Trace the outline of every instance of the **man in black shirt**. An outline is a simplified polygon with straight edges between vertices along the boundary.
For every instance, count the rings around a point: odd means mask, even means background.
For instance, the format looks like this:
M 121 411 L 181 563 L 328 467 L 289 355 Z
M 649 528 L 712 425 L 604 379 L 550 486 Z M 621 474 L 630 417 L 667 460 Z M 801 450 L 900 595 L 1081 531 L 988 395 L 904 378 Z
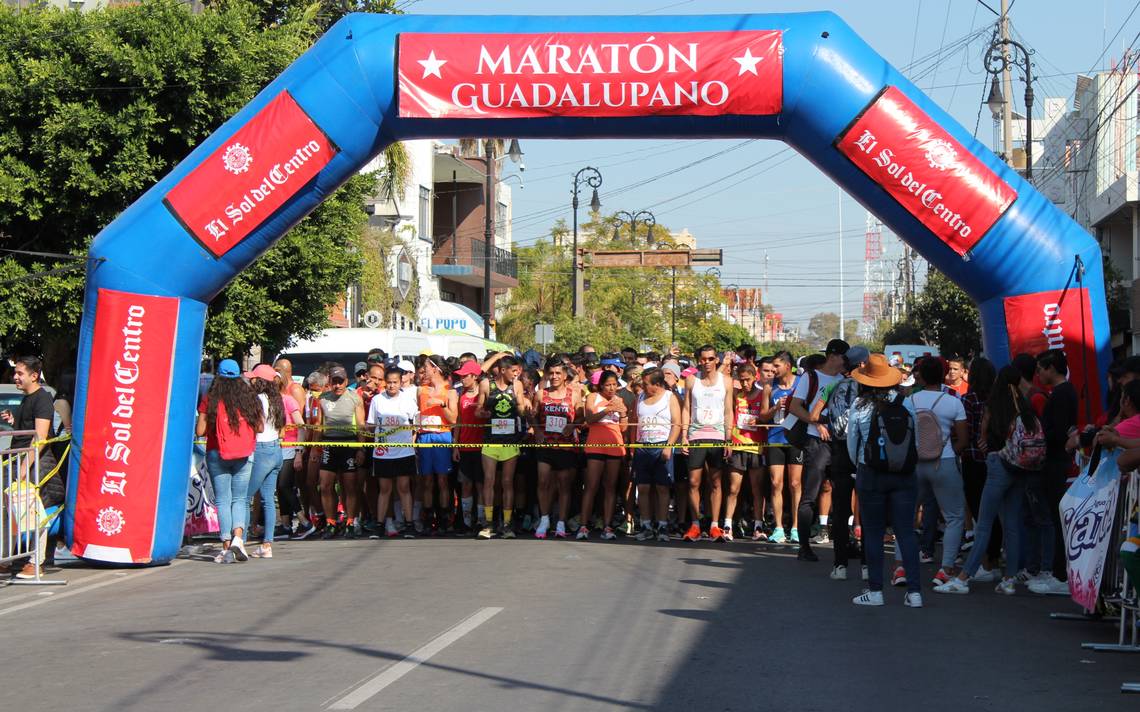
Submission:
M 1030 561 L 1034 559 L 1034 554 L 1042 552 L 1041 573 L 1029 585 L 1031 591 L 1043 594 L 1069 595 L 1062 532 L 1059 511 L 1059 503 L 1066 489 L 1066 483 L 1072 463 L 1071 456 L 1066 450 L 1065 443 L 1077 426 L 1078 396 L 1076 389 L 1067 379 L 1068 365 L 1064 351 L 1050 350 L 1037 355 L 1036 373 L 1038 382 L 1051 390 L 1041 418 L 1046 440 L 1046 456 L 1039 482 L 1026 483 L 1031 492 L 1030 498 L 1036 521 L 1048 517 L 1048 523 L 1040 528 L 1041 537 L 1051 537 L 1052 547 L 1044 540 L 1039 550 L 1033 550 L 1031 537 Z M 1041 511 L 1042 505 L 1047 508 L 1047 512 Z M 1047 558 L 1051 552 L 1052 559 Z
M 0 412 L 0 419 L 18 431 L 33 431 L 35 435 L 21 435 L 12 438 L 11 449 L 30 448 L 34 442 L 41 442 L 50 438 L 54 414 L 53 397 L 39 384 L 43 365 L 37 357 L 26 356 L 16 360 L 13 382 L 25 396 L 14 414 L 10 411 Z M 63 477 L 58 474 L 45 482 L 39 491 L 44 506 L 50 508 L 63 502 Z M 50 446 L 40 446 L 38 479 L 44 479 L 56 467 L 56 459 Z M 35 577 L 36 569 L 29 559 L 16 560 L 13 568 L 17 578 L 26 579 Z M 35 481 L 37 477 L 35 473 L 28 473 L 28 468 L 34 460 L 28 457 L 19 474 Z M 41 564 L 46 553 L 46 540 L 41 536 L 39 555 Z

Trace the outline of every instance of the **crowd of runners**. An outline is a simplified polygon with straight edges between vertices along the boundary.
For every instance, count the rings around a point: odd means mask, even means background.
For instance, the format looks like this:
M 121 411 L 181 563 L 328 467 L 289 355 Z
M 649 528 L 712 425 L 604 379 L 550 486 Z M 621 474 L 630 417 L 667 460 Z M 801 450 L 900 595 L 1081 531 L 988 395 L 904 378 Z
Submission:
M 708 345 L 691 354 L 620 352 L 599 354 L 588 344 L 572 354 L 502 353 L 398 360 L 377 349 L 350 370 L 334 362 L 296 379 L 286 359 L 242 373 L 234 361 L 222 361 L 201 400 L 198 434 L 206 437 L 206 462 L 215 493 L 224 547 L 215 560 L 220 563 L 272 556 L 274 539 L 370 539 L 465 536 L 481 539 L 635 539 L 640 542 L 749 541 L 794 546 L 800 561 L 819 561 L 818 546 L 831 545 L 831 579 L 845 580 L 853 560 L 868 588 L 854 603 L 881 606 L 884 583 L 906 588 L 904 603 L 921 607 L 922 578 L 939 593 L 968 593 L 971 584 L 990 582 L 1007 595 L 1021 583 L 1037 594 L 1067 594 L 1057 505 L 1074 470 L 1073 452 L 1082 444 L 1077 432 L 1078 400 L 1063 352 L 1022 355 L 999 369 L 988 360 L 926 357 L 909 366 L 835 339 L 820 353 L 796 359 L 787 351 L 761 357 L 750 346 L 723 353 Z M 1113 372 L 1114 406 L 1100 421 L 1109 427 L 1135 414 L 1140 389 L 1127 363 Z M 1097 436 L 1111 445 L 1138 435 L 1122 424 Z M 895 564 L 884 564 L 884 545 L 894 542 Z M 933 575 L 921 573 L 924 562 L 938 566 Z

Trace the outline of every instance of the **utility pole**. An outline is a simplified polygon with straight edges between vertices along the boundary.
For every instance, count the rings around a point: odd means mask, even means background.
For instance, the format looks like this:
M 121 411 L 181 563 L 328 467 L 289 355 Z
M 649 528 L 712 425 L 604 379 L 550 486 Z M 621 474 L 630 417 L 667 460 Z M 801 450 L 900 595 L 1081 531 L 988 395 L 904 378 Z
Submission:
M 491 322 L 493 318 L 492 301 L 492 280 L 494 233 L 494 217 L 492 212 L 497 206 L 495 195 L 495 184 L 494 171 L 495 167 L 494 150 L 494 142 L 490 140 L 484 140 L 484 147 L 486 171 L 485 178 L 485 200 L 484 211 L 485 215 L 484 238 L 484 280 L 482 306 L 483 328 L 484 339 L 490 339 Z
M 1002 55 L 1004 59 L 1002 73 L 1002 92 L 1007 99 L 1003 104 L 1002 112 L 1003 132 L 1003 152 L 1006 162 L 1012 165 L 1013 161 L 1012 144 L 1012 82 L 1010 64 L 1010 58 L 1011 49 L 1009 43 L 1009 0 L 1001 0 L 1001 12 L 999 23 L 1002 46 Z
M 839 339 L 845 340 L 845 330 L 844 273 L 843 226 L 843 213 L 842 209 L 843 195 L 843 190 L 840 188 L 838 205 L 839 223 L 838 229 L 839 251 Z

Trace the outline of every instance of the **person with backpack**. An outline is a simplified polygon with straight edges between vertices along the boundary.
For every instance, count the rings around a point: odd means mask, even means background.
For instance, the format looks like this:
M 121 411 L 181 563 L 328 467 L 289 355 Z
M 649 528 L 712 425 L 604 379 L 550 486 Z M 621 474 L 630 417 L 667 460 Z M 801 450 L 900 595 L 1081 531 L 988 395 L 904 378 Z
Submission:
M 965 449 L 968 443 L 966 414 L 959 397 L 943 388 L 943 365 L 938 359 L 928 358 L 919 362 L 918 369 L 923 389 L 912 393 L 907 402 L 915 415 L 917 438 L 917 458 L 916 479 L 919 501 L 926 501 L 932 494 L 946 522 L 941 562 L 941 567 L 934 577 L 933 585 L 940 585 L 950 579 L 955 572 L 955 563 L 964 533 L 966 502 L 962 475 L 957 460 L 957 454 Z M 929 509 L 924 509 L 924 519 L 934 516 Z M 896 521 L 895 529 L 905 528 L 903 521 Z
M 996 592 L 1012 596 L 1015 592 L 1018 553 L 1020 549 L 1020 521 L 1025 482 L 1030 471 L 1040 469 L 1045 457 L 1044 431 L 1030 402 L 1019 387 L 1022 376 L 1017 367 L 1007 366 L 1001 369 L 994 384 L 982 419 L 981 434 L 987 451 L 986 474 L 978 516 L 975 523 L 975 542 L 963 569 L 947 582 L 934 587 L 934 592 L 952 594 L 969 594 L 969 581 L 977 572 L 987 549 L 995 518 L 1001 520 L 1006 554 L 1006 576 L 996 585 Z
M 832 452 L 830 474 L 832 485 L 832 498 L 831 537 L 833 545 L 834 563 L 830 578 L 834 580 L 847 580 L 847 562 L 851 558 L 852 544 L 848 520 L 852 513 L 852 497 L 854 489 L 856 467 L 847 450 L 847 434 L 852 409 L 856 402 L 860 385 L 851 375 L 853 371 L 866 363 L 870 352 L 863 346 L 852 346 L 845 355 L 846 363 L 845 375 L 831 390 L 826 405 L 830 429 Z
M 252 387 L 241 378 L 241 372 L 236 360 L 226 359 L 220 363 L 206 396 L 199 403 L 196 436 L 206 438 L 206 465 L 215 494 L 223 549 L 213 560 L 217 563 L 230 563 L 249 559 L 243 541 L 249 513 L 249 485 L 252 469 L 256 433 L 261 430 L 263 415 L 262 407 Z
M 858 494 L 864 538 L 864 551 L 868 568 L 868 589 L 851 600 L 857 606 L 884 606 L 884 539 L 888 518 L 895 523 L 896 545 L 902 554 L 908 589 L 903 605 L 916 608 L 923 607 L 917 537 L 911 523 L 916 506 L 917 490 L 915 471 L 917 462 L 915 417 L 897 388 L 903 377 L 902 372 L 890 366 L 884 354 L 871 354 L 864 365 L 854 370 L 850 376 L 860 385 L 859 395 L 851 411 L 847 426 L 847 454 L 856 467 L 856 490 Z

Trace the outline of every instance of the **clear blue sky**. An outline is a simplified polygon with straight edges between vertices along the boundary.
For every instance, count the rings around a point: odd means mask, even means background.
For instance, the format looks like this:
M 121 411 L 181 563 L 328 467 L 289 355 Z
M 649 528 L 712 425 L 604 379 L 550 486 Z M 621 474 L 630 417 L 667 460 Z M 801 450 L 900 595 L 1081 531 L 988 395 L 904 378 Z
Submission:
M 514 189 L 515 243 L 525 244 L 544 236 L 557 217 L 570 218 L 569 193 L 572 174 L 583 165 L 597 166 L 603 174 L 603 211 L 652 209 L 659 223 L 677 231 L 686 228 L 696 236 L 700 247 L 724 248 L 723 283 L 744 287 L 763 286 L 763 250 L 768 249 L 770 292 L 763 297 L 791 323 L 803 324 L 819 311 L 838 311 L 840 290 L 838 248 L 840 189 L 805 160 L 792 153 L 701 191 L 694 190 L 782 150 L 783 144 L 767 141 L 543 141 L 525 140 L 525 190 Z M 992 144 L 993 126 L 987 110 L 977 120 L 987 86 L 981 58 L 991 36 L 989 28 L 967 43 L 964 38 L 993 24 L 997 17 L 977 0 L 835 0 L 831 2 L 715 0 L 579 0 L 572 5 L 541 0 L 403 0 L 407 12 L 418 14 L 723 14 L 831 10 L 841 15 L 865 40 L 970 130 L 979 125 L 977 137 Z M 1140 11 L 1125 19 L 1140 3 L 1135 0 L 1014 0 L 1010 13 L 1015 38 L 1035 50 L 1036 108 L 1049 96 L 1072 97 L 1075 74 L 1107 68 L 1140 33 Z M 845 242 L 844 293 L 847 318 L 858 317 L 862 308 L 865 210 L 849 196 L 842 195 L 842 228 Z M 607 199 L 606 190 L 630 185 L 725 149 L 734 150 L 684 171 Z M 1022 86 L 1015 75 L 1015 108 L 1021 112 Z M 1000 0 L 985 0 L 996 9 Z

